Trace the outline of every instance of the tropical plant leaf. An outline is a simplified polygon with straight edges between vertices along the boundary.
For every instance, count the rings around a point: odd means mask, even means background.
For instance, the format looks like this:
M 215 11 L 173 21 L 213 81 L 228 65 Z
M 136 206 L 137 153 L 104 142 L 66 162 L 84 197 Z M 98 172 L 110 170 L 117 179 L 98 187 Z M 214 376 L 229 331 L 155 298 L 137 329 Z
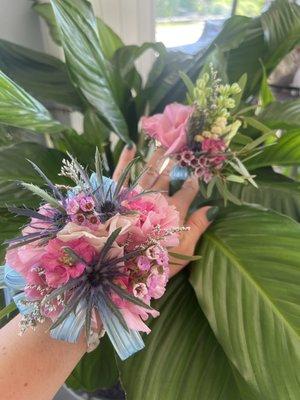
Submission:
M 187 281 L 185 274 L 180 274 L 169 283 L 167 291 L 160 301 L 154 304 L 154 308 L 159 308 L 161 315 L 150 323 L 152 331 L 150 335 L 143 338 L 145 342 L 145 348 L 141 351 L 124 362 L 118 361 L 121 377 L 121 381 L 127 395 L 128 400 L 142 399 L 147 400 L 189 400 L 193 399 L 210 400 L 237 400 L 241 399 L 234 381 L 230 366 L 222 349 L 216 340 L 203 314 L 199 308 L 193 291 Z
M 106 334 L 101 340 L 100 345 L 93 352 L 85 354 L 84 356 L 66 381 L 67 386 L 75 390 L 83 390 L 91 392 L 101 388 L 110 388 L 118 381 L 118 371 L 115 359 L 113 348 Z
M 198 253 L 204 257 L 193 265 L 191 280 L 201 306 L 219 342 L 236 370 L 235 376 L 240 385 L 248 394 L 242 398 L 260 400 L 268 400 L 297 399 L 299 392 L 299 379 L 300 355 L 299 351 L 300 313 L 299 295 L 300 275 L 299 245 L 300 235 L 300 225 L 288 217 L 256 208 L 246 207 L 238 207 L 223 214 L 209 231 L 205 234 Z
M 262 14 L 261 21 L 265 39 L 268 46 L 268 55 L 269 57 L 268 64 L 278 63 L 278 60 L 280 60 L 300 42 L 300 7 L 295 1 L 283 0 L 275 0 L 271 5 L 268 11 Z
M 61 41 L 55 18 L 51 4 L 47 3 L 40 3 L 36 0 L 32 7 L 37 14 L 44 19 L 44 20 L 48 26 L 50 35 L 53 40 L 57 45 L 61 45 Z
M 116 51 L 124 46 L 124 44 L 120 37 L 106 24 L 105 24 L 103 20 L 99 18 L 96 18 L 97 22 L 98 31 L 101 51 L 103 52 L 104 56 L 108 59 L 112 59 Z
M 36 207 L 39 203 L 36 197 L 31 193 L 20 187 L 21 186 L 17 183 L 9 181 L 0 181 L 0 209 L 9 205 L 20 206 L 24 205 L 28 207 Z
M 300 138 L 299 129 L 285 133 L 285 134 L 279 139 L 277 143 L 271 146 L 266 148 L 262 151 L 256 156 L 250 159 L 246 164 L 247 168 L 251 171 L 255 169 L 267 166 L 278 165 L 298 165 L 300 162 Z
M 96 19 L 92 11 L 90 3 L 85 0 L 51 0 L 51 2 L 59 29 L 64 50 L 67 64 L 73 83 L 92 106 L 94 106 L 109 123 L 114 131 L 125 141 L 129 141 L 128 130 L 124 117 L 120 109 L 116 99 L 119 98 L 120 86 L 116 87 L 116 80 L 112 79 L 114 75 L 111 64 L 105 58 L 99 44 L 99 38 Z
M 107 144 L 109 140 L 110 130 L 103 122 L 94 110 L 90 108 L 86 112 L 84 116 L 84 131 L 83 136 L 85 140 L 92 144 L 100 150 L 104 148 Z
M 9 182 L 22 181 L 42 186 L 44 182 L 27 160 L 30 160 L 40 167 L 50 180 L 54 183 L 58 183 L 62 184 L 66 183 L 66 179 L 58 175 L 59 174 L 63 158 L 66 158 L 66 155 L 54 149 L 49 149 L 44 146 L 34 143 L 24 142 L 26 143 L 20 143 L 6 147 L 0 147 L 0 183 L 3 182 L 7 184 Z M 25 190 L 23 195 L 27 196 Z
M 144 43 L 140 46 L 134 45 L 125 46 L 121 47 L 116 51 L 112 60 L 118 71 L 128 87 L 136 89 L 138 91 L 141 89 L 142 81 L 141 77 L 138 72 L 135 66 L 136 60 L 143 55 L 146 51 L 150 49 L 154 51 L 158 54 L 162 54 L 166 51 L 165 46 L 161 43 Z
M 117 49 L 118 49 L 124 45 L 120 37 L 100 18 L 96 18 L 99 36 L 100 46 L 103 53 L 107 59 L 111 59 Z M 36 2 L 33 6 L 33 9 L 44 19 L 47 24 L 49 28 L 50 34 L 53 40 L 56 44 L 61 45 L 61 41 L 60 36 L 52 6 L 50 3 L 40 3 Z
M 263 71 L 263 75 L 260 89 L 259 98 L 260 105 L 263 107 L 267 107 L 267 106 L 275 101 L 275 98 L 269 85 L 268 84 L 267 76 L 266 71 L 264 66 L 262 64 Z
M 270 169 L 254 171 L 257 175 L 255 179 L 258 186 L 258 190 L 251 185 L 246 185 L 234 184 L 230 186 L 230 191 L 244 203 L 258 204 L 264 207 L 286 215 L 300 222 L 300 183 L 274 172 L 270 167 Z
M 0 120 L 2 124 L 31 130 L 37 132 L 41 132 L 54 133 L 62 130 L 63 126 L 58 122 L 54 120 L 44 106 L 27 93 L 0 70 Z
M 7 209 L 1 207 L 0 212 L 0 264 L 2 265 L 4 261 L 4 258 L 6 249 L 6 245 L 4 245 L 4 241 L 5 241 L 16 236 L 27 219 L 23 217 L 12 217 L 11 213 L 9 213 Z
M 0 311 L 0 320 L 6 317 L 14 311 L 15 311 L 17 307 L 16 307 L 15 303 L 11 302 L 13 303 L 11 303 L 2 309 Z
M 274 102 L 270 104 L 262 112 L 259 116 L 260 120 L 269 126 L 273 128 L 282 129 L 288 129 L 293 128 L 300 127 L 300 100 L 298 99 L 296 100 L 290 100 L 283 102 Z
M 33 96 L 42 102 L 51 101 L 72 107 L 76 109 L 81 109 L 83 105 L 81 100 L 71 82 L 65 64 L 58 59 L 49 55 L 32 50 L 9 42 L 4 40 L 0 40 L 0 69 L 13 80 Z M 38 4 L 41 6 L 47 6 L 47 4 Z

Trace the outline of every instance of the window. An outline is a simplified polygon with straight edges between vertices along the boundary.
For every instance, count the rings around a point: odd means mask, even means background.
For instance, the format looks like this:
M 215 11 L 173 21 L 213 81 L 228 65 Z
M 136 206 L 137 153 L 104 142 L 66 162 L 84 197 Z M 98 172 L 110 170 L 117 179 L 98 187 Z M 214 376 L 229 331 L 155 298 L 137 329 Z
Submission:
M 249 16 L 255 16 L 260 14 L 265 4 L 271 2 L 263 0 L 166 0 L 155 0 L 156 24 L 156 40 L 164 43 L 169 48 L 178 48 L 181 50 L 193 53 L 200 48 L 205 46 L 208 41 L 212 40 L 221 29 L 225 20 L 230 17 L 232 13 Z

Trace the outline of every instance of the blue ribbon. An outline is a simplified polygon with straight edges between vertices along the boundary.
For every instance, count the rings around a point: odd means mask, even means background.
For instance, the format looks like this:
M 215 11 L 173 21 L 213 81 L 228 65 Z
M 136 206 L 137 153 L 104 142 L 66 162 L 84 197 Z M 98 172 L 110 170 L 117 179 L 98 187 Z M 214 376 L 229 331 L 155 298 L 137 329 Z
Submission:
M 108 335 L 117 353 L 122 361 L 126 360 L 130 356 L 144 348 L 144 343 L 140 334 L 139 333 L 131 329 L 126 330 L 108 306 L 104 298 L 98 293 L 97 300 L 97 307 L 100 314 L 101 318 L 104 328 Z

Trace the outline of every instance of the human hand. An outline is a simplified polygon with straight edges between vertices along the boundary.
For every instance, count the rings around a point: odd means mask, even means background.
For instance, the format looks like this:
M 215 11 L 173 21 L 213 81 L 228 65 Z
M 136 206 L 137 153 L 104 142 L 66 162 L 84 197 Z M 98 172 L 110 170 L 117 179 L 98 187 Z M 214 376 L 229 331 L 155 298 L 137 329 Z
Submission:
M 171 159 L 165 167 L 164 149 L 158 148 L 154 153 L 147 164 L 147 170 L 140 181 L 140 186 L 144 189 L 149 189 L 162 192 L 166 198 L 169 204 L 174 205 L 178 211 L 180 216 L 180 224 L 190 227 L 190 230 L 180 233 L 180 242 L 178 246 L 172 249 L 172 252 L 191 257 L 194 254 L 195 248 L 201 236 L 216 216 L 218 212 L 218 207 L 214 207 L 206 206 L 196 211 L 187 217 L 190 206 L 198 192 L 199 188 L 198 181 L 196 177 L 189 178 L 183 185 L 181 189 L 172 196 L 168 195 L 169 184 L 170 180 L 170 172 L 175 164 Z M 134 146 L 130 148 L 128 146 L 124 148 L 113 176 L 114 181 L 118 179 L 130 161 L 134 158 L 136 151 Z M 172 277 L 184 268 L 190 262 L 187 260 L 176 259 L 171 260 L 170 267 L 170 277 Z M 163 171 L 159 170 L 163 167 Z

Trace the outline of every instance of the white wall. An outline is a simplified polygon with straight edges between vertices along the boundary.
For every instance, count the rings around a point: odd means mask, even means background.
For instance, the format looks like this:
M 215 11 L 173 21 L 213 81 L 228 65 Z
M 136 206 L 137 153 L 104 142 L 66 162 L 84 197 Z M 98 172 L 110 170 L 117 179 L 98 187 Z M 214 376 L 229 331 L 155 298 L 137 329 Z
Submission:
M 24 46 L 39 50 L 43 50 L 43 42 L 38 17 L 35 12 L 31 8 L 32 2 L 28 0 L 0 0 L 0 38 L 8 40 Z

